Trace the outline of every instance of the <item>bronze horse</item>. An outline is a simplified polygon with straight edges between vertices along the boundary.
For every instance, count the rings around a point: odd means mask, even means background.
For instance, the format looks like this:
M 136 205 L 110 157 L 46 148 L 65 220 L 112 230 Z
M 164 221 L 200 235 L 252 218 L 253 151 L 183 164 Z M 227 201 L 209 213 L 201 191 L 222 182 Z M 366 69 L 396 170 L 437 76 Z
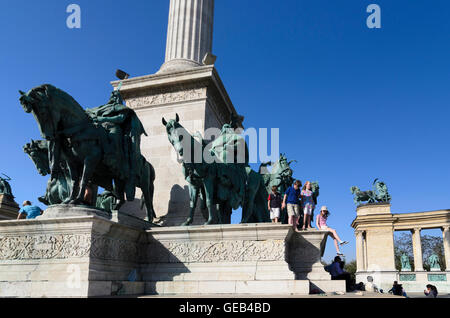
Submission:
M 203 211 L 205 202 L 208 213 L 208 219 L 205 225 L 214 224 L 229 224 L 231 221 L 231 216 L 232 210 L 242 206 L 242 218 L 241 223 L 251 223 L 270 222 L 269 215 L 267 208 L 264 181 L 262 175 L 254 171 L 247 165 L 237 165 L 214 162 L 207 162 L 202 154 L 201 162 L 193 162 L 195 157 L 194 150 L 201 150 L 203 155 L 207 146 L 205 142 L 200 143 L 192 137 L 179 122 L 180 120 L 177 113 L 176 119 L 167 121 L 163 117 L 162 122 L 166 129 L 169 141 L 173 146 L 178 156 L 181 160 L 185 177 L 189 184 L 190 199 L 191 207 L 189 219 L 182 225 L 191 225 L 195 209 L 199 194 L 201 194 L 203 199 Z M 244 196 L 240 196 L 229 182 L 223 178 L 224 175 L 236 173 L 238 168 L 243 170 L 238 174 L 246 178 L 238 181 L 246 186 Z M 216 209 L 216 205 L 219 205 L 219 214 Z
M 81 106 L 67 93 L 49 84 L 45 84 L 32 89 L 27 93 L 21 92 L 20 102 L 26 112 L 33 114 L 38 124 L 42 137 L 48 141 L 48 161 L 52 180 L 58 172 L 61 161 L 66 161 L 72 181 L 70 194 L 62 203 L 67 204 L 81 204 L 89 182 L 102 187 L 107 190 L 114 192 L 119 201 L 119 207 L 125 202 L 124 194 L 125 181 L 120 175 L 118 171 L 109 165 L 105 157 L 106 149 L 105 141 L 109 140 L 107 131 L 100 125 L 96 125 Z M 135 186 L 141 188 L 147 210 L 148 220 L 151 222 L 155 216 L 153 205 L 153 199 L 155 172 L 151 164 L 146 161 L 141 154 L 135 163 L 137 169 Z M 123 149 L 116 149 L 118 154 Z M 135 198 L 126 198 L 131 201 Z

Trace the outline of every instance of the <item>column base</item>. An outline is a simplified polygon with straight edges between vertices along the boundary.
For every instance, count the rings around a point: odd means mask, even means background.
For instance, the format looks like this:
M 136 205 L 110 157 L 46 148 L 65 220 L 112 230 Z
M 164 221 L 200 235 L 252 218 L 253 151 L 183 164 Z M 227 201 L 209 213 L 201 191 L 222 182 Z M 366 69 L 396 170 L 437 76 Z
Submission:
M 203 65 L 195 61 L 187 59 L 173 59 L 163 64 L 160 69 L 156 74 L 167 73 L 182 71 L 184 71 L 201 66 L 203 66 Z

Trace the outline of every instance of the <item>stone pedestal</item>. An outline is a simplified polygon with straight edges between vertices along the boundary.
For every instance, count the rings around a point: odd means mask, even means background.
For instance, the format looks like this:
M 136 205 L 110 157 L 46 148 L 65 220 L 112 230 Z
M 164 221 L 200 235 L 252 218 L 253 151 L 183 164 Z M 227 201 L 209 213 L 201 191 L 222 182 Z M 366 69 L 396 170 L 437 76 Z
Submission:
M 323 231 L 310 231 L 299 234 L 295 233 L 289 225 L 255 224 L 248 225 L 202 226 L 153 229 L 149 231 L 148 259 L 142 274 L 146 284 L 146 293 L 163 295 L 172 294 L 265 294 L 296 295 L 309 294 L 310 285 L 325 292 L 345 291 L 345 281 L 333 281 L 320 262 L 328 233 Z
M 139 269 L 139 251 L 145 242 L 145 232 L 132 227 L 120 225 L 115 222 L 93 215 L 51 219 L 39 218 L 32 220 L 0 221 L 0 297 L 78 297 L 107 296 L 117 294 L 143 294 L 144 286 L 142 282 L 138 283 L 127 282 L 130 276 Z
M 19 205 L 14 201 L 14 198 L 8 195 L 0 194 L 0 220 L 6 220 L 17 219 L 19 209 Z
M 151 227 L 151 223 L 143 220 L 143 218 L 139 218 L 133 215 L 128 214 L 124 212 L 120 212 L 114 211 L 111 213 L 102 210 L 89 207 L 80 206 L 72 205 L 66 205 L 63 204 L 51 206 L 46 209 L 44 213 L 36 218 L 40 220 L 49 219 L 54 219 L 76 217 L 96 216 L 108 220 L 112 221 L 119 224 L 131 227 L 136 229 L 143 230 L 149 229 Z
M 203 226 L 143 229 L 139 226 L 123 225 L 96 214 L 94 210 L 66 206 L 66 217 L 48 218 L 64 212 L 63 206 L 56 206 L 35 220 L 0 221 L 0 297 L 85 297 L 118 295 L 181 294 L 201 295 L 214 294 L 262 294 L 295 295 L 308 294 L 311 287 L 330 292 L 345 291 L 345 281 L 332 281 L 320 262 L 328 233 L 321 231 L 310 231 L 298 234 L 287 225 L 258 224 L 217 226 Z
M 360 235 L 357 239 L 357 265 L 358 271 L 377 271 L 382 270 L 388 272 L 395 272 L 394 243 L 394 237 L 393 216 L 390 208 L 390 204 L 365 204 L 357 207 L 357 217 L 353 222 L 352 226 L 356 229 L 355 233 Z
M 124 81 L 121 92 L 127 106 L 134 110 L 142 122 L 149 137 L 142 136 L 141 152 L 154 167 L 156 175 L 155 185 L 154 204 L 156 215 L 162 220 L 162 224 L 168 226 L 179 226 L 187 219 L 189 212 L 189 197 L 187 183 L 183 175 L 181 166 L 177 161 L 177 155 L 169 141 L 165 128 L 162 123 L 162 118 L 174 119 L 177 112 L 180 117 L 180 123 L 192 134 L 199 132 L 203 134 L 206 129 L 213 127 L 220 129 L 224 123 L 229 122 L 231 114 L 236 112 L 218 74 L 213 66 L 201 66 L 187 70 L 173 73 L 167 73 L 131 78 Z M 142 217 L 146 215 L 145 211 L 140 211 L 137 203 L 125 205 L 121 210 Z M 205 221 L 199 208 L 195 216 L 195 224 L 203 224 Z M 116 88 L 119 82 L 112 82 Z M 135 197 L 140 197 L 139 191 Z
M 366 204 L 358 206 L 356 211 L 358 216 L 376 215 L 383 214 L 391 214 L 391 206 L 390 204 L 382 203 L 375 203 L 373 204 Z

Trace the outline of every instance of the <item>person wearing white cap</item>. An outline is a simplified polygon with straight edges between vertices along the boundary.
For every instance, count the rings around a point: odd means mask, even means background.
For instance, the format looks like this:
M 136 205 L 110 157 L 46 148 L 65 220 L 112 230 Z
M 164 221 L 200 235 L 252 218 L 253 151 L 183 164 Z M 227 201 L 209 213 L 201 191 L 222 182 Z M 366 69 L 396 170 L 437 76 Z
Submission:
M 323 205 L 319 214 L 316 218 L 316 225 L 319 230 L 326 230 L 330 232 L 331 232 L 334 242 L 336 249 L 338 255 L 343 255 L 338 247 L 349 243 L 346 241 L 342 241 L 335 230 L 327 226 L 327 219 L 330 213 L 329 212 L 327 207 Z

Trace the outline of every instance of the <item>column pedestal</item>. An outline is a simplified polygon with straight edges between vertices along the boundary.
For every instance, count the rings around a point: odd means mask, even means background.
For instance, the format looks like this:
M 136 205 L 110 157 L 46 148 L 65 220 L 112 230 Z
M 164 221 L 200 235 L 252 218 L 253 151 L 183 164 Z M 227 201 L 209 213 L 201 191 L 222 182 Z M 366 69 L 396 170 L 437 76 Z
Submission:
M 8 195 L 0 194 L 0 220 L 6 220 L 17 219 L 18 216 L 19 206 L 14 200 L 14 198 Z

